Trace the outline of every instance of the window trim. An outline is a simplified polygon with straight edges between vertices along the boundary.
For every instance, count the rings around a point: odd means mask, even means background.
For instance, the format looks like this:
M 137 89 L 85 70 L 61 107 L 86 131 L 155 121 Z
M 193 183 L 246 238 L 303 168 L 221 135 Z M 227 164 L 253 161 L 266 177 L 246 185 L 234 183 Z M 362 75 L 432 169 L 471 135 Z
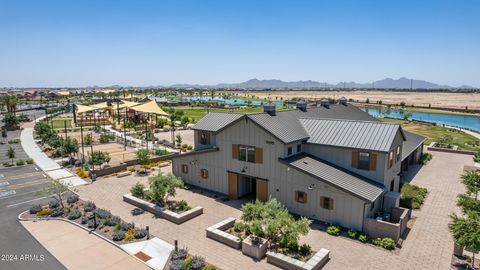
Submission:
M 397 146 L 396 151 L 396 162 L 400 161 L 401 160 L 400 153 L 401 151 L 400 146 Z
M 208 179 L 208 170 L 203 168 L 202 170 L 201 168 L 201 177 L 204 179 Z
M 238 160 L 246 162 L 255 163 L 256 163 L 256 148 L 255 146 L 243 145 L 238 145 Z M 242 151 L 244 151 L 245 155 L 245 159 L 242 159 Z M 253 157 L 253 160 L 250 160 L 249 155 L 252 159 Z
M 297 203 L 306 204 L 307 202 L 307 196 L 308 196 L 306 192 L 297 190 L 296 192 L 295 190 L 295 200 Z M 302 200 L 300 200 L 300 197 L 302 197 Z
M 334 206 L 333 202 L 334 202 L 333 198 L 325 196 L 321 196 L 320 199 L 320 207 L 325 210 L 332 210 L 334 209 L 333 204 Z M 325 205 L 325 202 L 328 202 L 328 206 L 326 209 Z
M 189 169 L 187 164 L 182 164 L 181 166 L 181 170 L 183 174 L 188 174 Z
M 287 155 L 289 156 L 293 154 L 293 148 L 294 147 L 290 146 L 287 148 Z
M 370 157 L 371 153 L 369 152 L 358 152 L 358 162 L 357 169 L 364 170 L 370 170 Z M 362 159 L 362 154 L 367 155 L 366 167 L 362 167 L 362 163 L 364 165 L 365 161 L 363 160 Z
M 302 144 L 297 144 L 297 153 L 300 153 L 302 150 Z

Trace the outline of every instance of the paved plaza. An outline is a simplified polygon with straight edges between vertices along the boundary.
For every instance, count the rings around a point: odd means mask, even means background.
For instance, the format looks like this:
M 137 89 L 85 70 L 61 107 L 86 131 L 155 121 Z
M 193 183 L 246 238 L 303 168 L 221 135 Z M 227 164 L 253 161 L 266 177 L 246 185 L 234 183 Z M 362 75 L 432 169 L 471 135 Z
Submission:
M 473 165 L 472 156 L 435 152 L 430 163 L 419 170 L 411 183 L 428 188 L 429 192 L 428 196 L 421 210 L 413 211 L 413 227 L 400 250 L 392 252 L 345 238 L 333 237 L 317 229 L 315 224 L 308 235 L 302 238 L 301 243 L 305 242 L 311 245 L 314 250 L 325 248 L 330 250 L 330 260 L 323 269 L 449 269 L 453 247 L 453 239 L 448 230 L 449 214 L 458 210 L 455 204 L 456 196 L 464 190 L 459 178 L 465 165 Z M 228 217 L 234 217 L 238 218 L 241 214 L 239 208 L 241 201 L 230 201 L 224 202 L 221 198 L 207 192 L 179 190 L 176 199 L 185 199 L 192 207 L 200 205 L 204 207 L 204 214 L 180 225 L 176 225 L 166 220 L 154 217 L 148 213 L 133 217 L 129 212 L 135 207 L 122 201 L 122 195 L 129 192 L 130 187 L 137 182 L 147 183 L 148 177 L 131 176 L 123 178 L 110 177 L 101 179 L 93 184 L 77 187 L 78 192 L 83 199 L 94 201 L 98 206 L 109 209 L 115 214 L 127 221 L 133 221 L 139 226 L 150 226 L 152 234 L 170 243 L 178 239 L 180 246 L 187 246 L 192 253 L 206 257 L 209 262 L 223 269 L 236 269 L 240 266 L 245 269 L 276 269 L 271 265 L 266 263 L 265 259 L 259 262 L 253 260 L 238 251 L 205 237 L 206 228 Z M 163 171 L 169 171 L 168 167 Z

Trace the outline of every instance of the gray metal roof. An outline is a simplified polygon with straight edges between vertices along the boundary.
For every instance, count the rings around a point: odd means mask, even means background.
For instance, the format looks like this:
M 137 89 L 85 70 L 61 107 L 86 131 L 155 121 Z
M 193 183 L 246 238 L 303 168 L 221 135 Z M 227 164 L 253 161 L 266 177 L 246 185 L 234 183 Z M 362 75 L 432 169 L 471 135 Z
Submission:
M 384 152 L 390 151 L 391 146 L 398 131 L 402 131 L 399 124 L 394 124 L 372 121 L 341 120 L 335 119 L 325 119 L 303 118 L 299 120 L 310 136 L 308 143 L 350 148 Z
M 426 140 L 426 138 L 420 135 L 406 131 L 404 131 L 406 141 L 403 142 L 402 151 L 402 155 L 401 159 L 402 161 L 405 159 L 416 149 Z
M 266 113 L 251 114 L 247 116 L 250 119 L 262 127 L 268 132 L 281 141 L 285 143 L 288 143 L 306 139 L 310 136 L 308 134 L 302 126 L 295 115 L 291 113 L 285 113 L 277 112 L 276 116 L 272 116 Z
M 361 176 L 349 172 L 329 163 L 305 154 L 301 154 L 282 160 L 281 161 L 294 168 L 309 175 L 327 183 L 339 189 L 356 196 L 361 199 L 370 202 L 375 201 L 383 192 L 383 186 Z
M 223 129 L 229 125 L 243 117 L 244 117 L 244 114 L 236 113 L 213 112 L 211 112 L 197 122 L 193 127 L 193 129 L 198 130 L 204 130 L 206 131 L 217 132 Z

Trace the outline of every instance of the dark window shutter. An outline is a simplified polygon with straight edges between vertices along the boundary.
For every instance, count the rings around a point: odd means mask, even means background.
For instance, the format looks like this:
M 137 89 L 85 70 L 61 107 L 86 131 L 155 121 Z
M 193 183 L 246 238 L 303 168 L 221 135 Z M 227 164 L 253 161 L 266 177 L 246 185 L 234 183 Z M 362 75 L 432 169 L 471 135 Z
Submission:
M 202 131 L 197 131 L 197 138 L 198 144 L 202 144 Z
M 334 204 L 333 199 L 330 198 L 329 201 L 329 210 L 333 210 Z
M 210 145 L 210 136 L 211 138 L 210 134 L 211 136 L 210 132 L 206 132 L 205 136 L 206 140 L 206 144 L 209 145 Z
M 263 149 L 261 148 L 257 148 L 256 146 L 255 151 L 255 163 L 257 163 L 262 164 L 263 162 Z
M 369 169 L 370 171 L 374 171 L 376 170 L 377 158 L 377 154 L 373 153 L 370 153 L 369 158 Z
M 352 160 L 351 164 L 352 168 L 358 168 L 358 166 L 359 152 L 357 151 L 352 151 Z
M 232 159 L 238 159 L 239 155 L 239 151 L 238 146 L 237 144 L 232 144 Z

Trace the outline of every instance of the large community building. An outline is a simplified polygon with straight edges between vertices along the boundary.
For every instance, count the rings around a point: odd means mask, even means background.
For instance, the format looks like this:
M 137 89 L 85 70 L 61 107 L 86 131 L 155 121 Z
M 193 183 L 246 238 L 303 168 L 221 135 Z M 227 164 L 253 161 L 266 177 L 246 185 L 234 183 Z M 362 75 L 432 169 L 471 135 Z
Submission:
M 196 141 L 194 151 L 173 158 L 173 172 L 187 183 L 193 185 L 227 195 L 233 200 L 248 196 L 264 201 L 271 197 L 276 198 L 293 213 L 328 223 L 333 223 L 361 231 L 366 231 L 367 219 L 376 220 L 379 216 L 389 221 L 392 214 L 398 223 L 399 188 L 402 171 L 408 169 L 408 165 L 419 161 L 425 138 L 402 130 L 400 125 L 381 122 L 351 104 L 343 97 L 338 103 L 332 104 L 325 100 L 320 105 L 310 107 L 300 101 L 294 110 L 276 111 L 274 105 L 265 105 L 263 113 L 249 114 L 212 112 L 200 120 L 194 127 Z

